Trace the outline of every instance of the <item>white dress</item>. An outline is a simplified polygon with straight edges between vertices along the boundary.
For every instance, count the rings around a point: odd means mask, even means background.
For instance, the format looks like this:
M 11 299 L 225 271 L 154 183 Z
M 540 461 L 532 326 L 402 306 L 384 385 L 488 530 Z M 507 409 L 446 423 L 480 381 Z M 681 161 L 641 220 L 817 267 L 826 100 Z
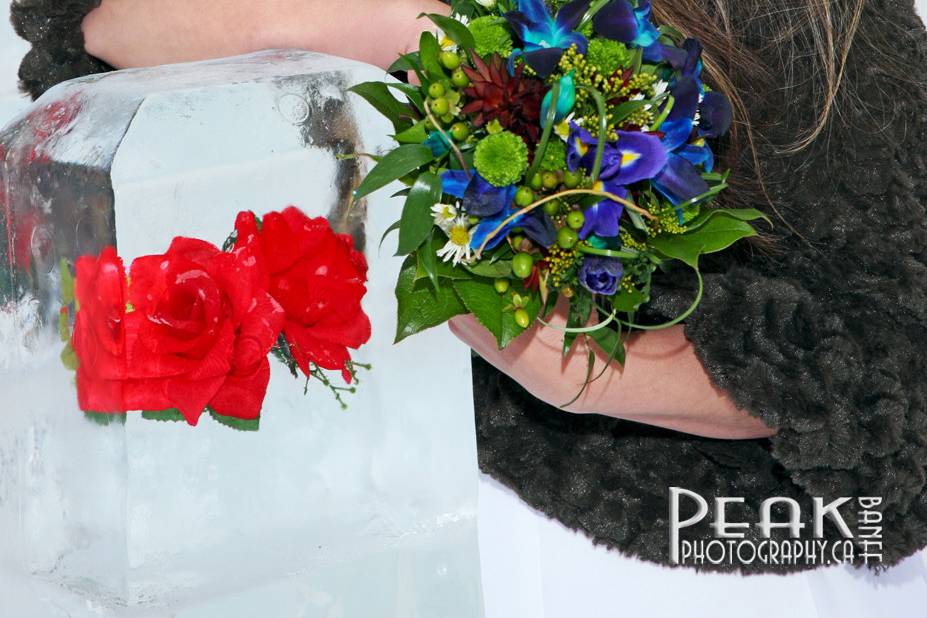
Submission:
M 927 552 L 919 552 L 877 576 L 866 570 L 843 565 L 784 575 L 750 575 L 698 573 L 690 569 L 664 567 L 594 545 L 585 535 L 571 530 L 528 506 L 513 492 L 487 475 L 481 475 L 479 521 L 483 592 L 486 618 L 745 618 L 921 618 L 927 615 Z

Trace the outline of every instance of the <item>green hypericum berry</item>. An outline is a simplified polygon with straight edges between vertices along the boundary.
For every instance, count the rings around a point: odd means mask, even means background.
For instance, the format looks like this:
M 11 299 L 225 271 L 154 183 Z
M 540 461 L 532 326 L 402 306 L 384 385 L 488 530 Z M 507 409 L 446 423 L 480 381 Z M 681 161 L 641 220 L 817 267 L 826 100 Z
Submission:
M 449 105 L 448 100 L 442 97 L 434 99 L 431 105 L 431 110 L 435 115 L 439 116 L 443 116 L 448 114 L 450 106 Z M 443 92 L 443 85 L 442 90 Z
M 440 61 L 443 66 L 449 70 L 453 70 L 458 68 L 460 64 L 460 58 L 455 52 L 446 51 L 440 54 Z
M 552 200 L 544 203 L 542 207 L 545 213 L 550 216 L 554 216 L 558 215 L 561 209 L 561 204 L 559 200 Z
M 499 278 L 494 280 L 494 288 L 499 294 L 503 294 L 509 290 L 510 286 L 510 280 L 506 279 Z
M 512 264 L 513 275 L 522 279 L 529 277 L 533 268 L 533 258 L 531 254 L 523 252 L 520 252 L 513 257 Z
M 458 122 L 453 125 L 450 130 L 452 137 L 457 141 L 462 141 L 466 139 L 469 135 L 469 130 L 468 125 L 462 122 Z
M 523 236 L 519 234 L 512 235 L 510 238 L 512 246 L 517 250 L 519 249 L 524 240 Z
M 558 176 L 556 173 L 548 171 L 542 174 L 542 184 L 545 189 L 554 189 L 559 185 L 560 181 Z
M 578 235 L 576 231 L 568 227 L 564 227 L 559 230 L 557 234 L 557 243 L 561 248 L 569 250 L 573 248 L 578 241 Z
M 514 184 L 520 180 L 528 165 L 528 152 L 526 144 L 519 136 L 507 131 L 503 131 L 488 136 L 479 141 L 474 152 L 474 165 L 480 175 L 491 184 L 498 187 L 503 187 Z
M 580 183 L 582 178 L 578 172 L 565 171 L 563 174 L 563 182 L 564 186 L 568 189 L 572 189 L 577 187 Z
M 578 230 L 582 228 L 585 221 L 585 217 L 583 212 L 576 210 L 570 212 L 567 216 L 566 220 L 569 227 L 575 230 Z
M 529 181 L 529 185 L 532 189 L 537 190 L 541 189 L 543 186 L 543 181 L 542 177 L 540 173 L 535 173 Z
M 530 317 L 527 311 L 522 308 L 518 308 L 514 313 L 514 317 L 516 324 L 520 327 L 524 329 L 528 327 L 530 323 Z
M 443 96 L 446 90 L 443 84 L 439 82 L 436 82 L 431 84 L 428 88 L 428 94 L 431 98 L 436 99 Z
M 454 85 L 462 88 L 468 86 L 470 83 L 470 81 L 466 74 L 459 68 L 452 73 L 451 80 Z
M 524 207 L 530 205 L 534 200 L 534 194 L 530 188 L 522 186 L 518 189 L 515 196 L 515 203 L 519 206 Z

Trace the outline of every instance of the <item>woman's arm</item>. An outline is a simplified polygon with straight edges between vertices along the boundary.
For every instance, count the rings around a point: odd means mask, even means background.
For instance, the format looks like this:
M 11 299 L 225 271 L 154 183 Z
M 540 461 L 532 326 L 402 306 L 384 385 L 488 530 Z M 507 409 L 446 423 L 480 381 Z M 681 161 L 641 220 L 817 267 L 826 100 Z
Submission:
M 724 392 L 714 387 L 680 325 L 667 329 L 636 334 L 628 344 L 625 367 L 612 363 L 601 377 L 589 384 L 579 399 L 565 409 L 572 412 L 601 414 L 709 437 L 731 439 L 767 437 L 776 433 L 758 418 L 738 409 Z M 536 326 L 517 338 L 504 350 L 498 350 L 494 337 L 470 315 L 451 319 L 451 331 L 498 369 L 512 377 L 536 397 L 552 405 L 561 406 L 575 397 L 586 378 L 588 349 L 579 337 L 567 357 L 562 356 L 562 332 L 554 328 Z M 565 325 L 565 304 L 561 303 L 552 320 L 553 326 Z M 604 354 L 593 345 L 597 360 L 596 376 L 604 366 Z
M 430 27 L 431 21 L 416 18 L 422 12 L 449 14 L 449 7 L 437 0 L 266 0 L 256 3 L 249 0 L 103 0 L 102 4 L 84 19 L 82 28 L 88 53 L 118 68 L 145 66 L 223 57 L 272 48 L 301 48 L 352 58 L 386 68 L 403 52 L 416 48 L 421 31 Z

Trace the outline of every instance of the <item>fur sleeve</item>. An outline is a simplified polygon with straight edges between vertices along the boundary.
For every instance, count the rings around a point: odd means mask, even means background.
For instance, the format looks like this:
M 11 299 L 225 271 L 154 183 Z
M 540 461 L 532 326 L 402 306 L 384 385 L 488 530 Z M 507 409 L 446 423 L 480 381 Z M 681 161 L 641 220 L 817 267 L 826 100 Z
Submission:
M 20 90 L 35 99 L 51 87 L 63 81 L 90 74 L 113 70 L 108 64 L 90 55 L 85 51 L 81 23 L 84 17 L 100 4 L 102 0 L 13 0 L 11 7 L 11 21 L 16 32 L 32 44 L 32 48 L 23 59 L 18 72 Z
M 881 496 L 888 530 L 905 529 L 900 520 L 913 516 L 927 528 L 927 295 L 927 90 L 921 69 L 927 62 L 927 35 L 910 2 L 870 2 L 863 17 L 846 76 L 852 93 L 811 152 L 771 163 L 788 188 L 779 208 L 797 231 L 784 241 L 783 254 L 775 259 L 736 262 L 707 277 L 704 299 L 684 329 L 713 381 L 742 408 L 779 430 L 772 440 L 773 455 L 782 463 L 793 481 L 811 495 Z M 792 112 L 799 115 L 812 100 L 797 97 Z

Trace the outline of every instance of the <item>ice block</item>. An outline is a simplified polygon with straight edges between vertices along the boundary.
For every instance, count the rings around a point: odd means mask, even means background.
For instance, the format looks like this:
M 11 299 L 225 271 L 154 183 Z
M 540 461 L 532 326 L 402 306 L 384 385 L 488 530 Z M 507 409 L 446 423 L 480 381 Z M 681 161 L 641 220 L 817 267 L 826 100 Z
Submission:
M 397 217 L 402 203 L 389 197 L 399 187 L 389 187 L 353 206 L 351 195 L 369 163 L 340 155 L 384 152 L 391 126 L 347 87 L 385 75 L 369 65 L 302 51 L 272 50 L 227 59 L 118 71 L 56 85 L 0 132 L 0 441 L 0 616 L 364 616 L 474 617 L 482 615 L 476 528 L 477 466 L 468 350 L 442 328 L 394 345 L 396 305 L 393 290 L 401 260 L 394 257 L 396 234 L 380 239 Z M 365 309 L 372 318 L 373 337 L 354 357 L 373 366 L 343 411 L 320 384 L 310 381 L 307 395 L 282 365 L 274 367 L 259 432 L 237 432 L 204 416 L 197 427 L 142 419 L 137 413 L 105 426 L 88 421 L 78 408 L 73 376 L 58 359 L 59 263 L 113 244 L 128 263 L 137 256 L 163 252 L 176 234 L 194 236 L 222 245 L 240 209 L 264 213 L 291 204 L 313 216 L 326 215 L 336 230 L 351 234 L 371 264 Z

